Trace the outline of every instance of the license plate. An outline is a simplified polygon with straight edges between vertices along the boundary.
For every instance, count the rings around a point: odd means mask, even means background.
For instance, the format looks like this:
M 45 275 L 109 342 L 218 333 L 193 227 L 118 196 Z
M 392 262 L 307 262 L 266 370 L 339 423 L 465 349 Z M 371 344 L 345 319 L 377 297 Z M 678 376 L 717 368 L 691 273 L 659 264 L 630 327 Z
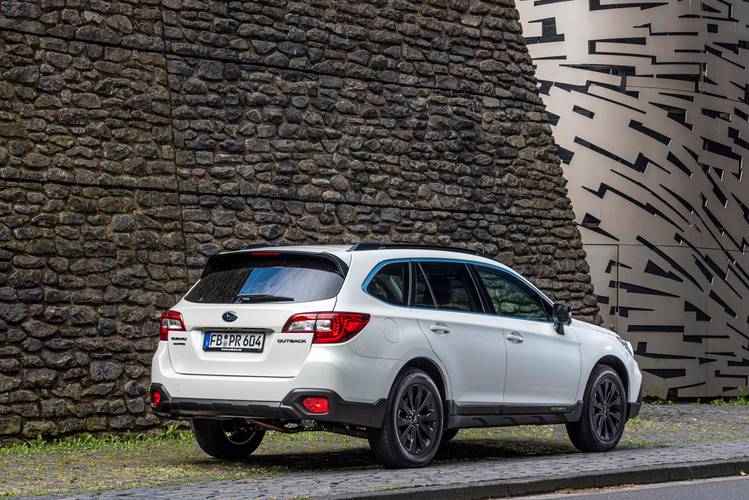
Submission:
M 204 336 L 203 347 L 203 351 L 240 352 L 262 352 L 264 347 L 265 333 L 231 332 L 205 332 Z

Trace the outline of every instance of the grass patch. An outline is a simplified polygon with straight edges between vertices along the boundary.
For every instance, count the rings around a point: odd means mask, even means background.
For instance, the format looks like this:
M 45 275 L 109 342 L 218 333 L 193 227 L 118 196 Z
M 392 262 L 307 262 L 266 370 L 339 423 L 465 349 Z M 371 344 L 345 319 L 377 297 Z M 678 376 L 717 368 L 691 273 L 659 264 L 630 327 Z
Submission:
M 749 406 L 749 397 L 744 395 L 738 397 L 726 399 L 722 398 L 713 399 L 708 403 L 712 406 Z
M 86 453 L 107 449 L 116 450 L 131 450 L 150 447 L 164 442 L 190 442 L 193 438 L 192 432 L 187 430 L 181 430 L 176 426 L 169 426 L 155 434 L 132 434 L 105 436 L 98 436 L 87 433 L 72 437 L 50 440 L 46 440 L 39 436 L 36 440 L 0 446 L 0 456 L 21 455 L 55 452 Z
M 686 401 L 676 401 L 654 397 L 647 397 L 644 402 L 646 405 L 657 406 L 668 406 L 676 404 L 691 404 L 717 406 L 749 406 L 749 395 L 742 394 L 738 396 L 725 398 L 720 397 L 709 399 L 705 399 L 699 398 Z
M 645 397 L 644 400 L 644 404 L 656 406 L 669 405 L 673 405 L 674 403 L 672 400 L 655 397 L 649 396 L 651 397 Z

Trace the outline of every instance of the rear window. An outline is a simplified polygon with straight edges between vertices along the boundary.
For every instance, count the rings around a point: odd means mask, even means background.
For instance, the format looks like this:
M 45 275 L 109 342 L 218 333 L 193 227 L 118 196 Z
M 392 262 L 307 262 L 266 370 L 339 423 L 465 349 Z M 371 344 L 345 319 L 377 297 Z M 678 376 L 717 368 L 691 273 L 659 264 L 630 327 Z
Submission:
M 294 255 L 258 256 L 250 254 L 232 254 L 213 258 L 206 268 L 201 279 L 185 297 L 187 301 L 201 303 L 231 303 L 306 302 L 329 299 L 337 295 L 344 281 L 344 272 L 329 258 L 307 255 Z

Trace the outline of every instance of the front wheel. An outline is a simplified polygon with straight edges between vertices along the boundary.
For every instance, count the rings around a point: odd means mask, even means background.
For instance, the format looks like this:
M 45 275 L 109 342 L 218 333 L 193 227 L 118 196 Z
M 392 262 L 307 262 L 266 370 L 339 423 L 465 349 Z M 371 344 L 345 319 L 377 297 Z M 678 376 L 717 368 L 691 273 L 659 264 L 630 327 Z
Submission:
M 580 421 L 567 424 L 568 435 L 575 447 L 584 452 L 596 452 L 609 451 L 617 445 L 622 435 L 626 419 L 627 406 L 625 389 L 619 375 L 610 367 L 603 365 L 597 365 L 592 372 L 586 388 L 582 413 Z
M 423 467 L 430 462 L 439 448 L 443 430 L 443 405 L 439 391 L 432 379 L 423 371 L 416 369 L 407 369 L 397 380 L 389 398 L 382 428 L 369 430 L 369 443 L 377 461 L 385 466 L 393 468 Z
M 192 426 L 196 440 L 203 451 L 216 458 L 223 459 L 239 459 L 246 458 L 258 448 L 264 437 L 265 431 L 254 428 L 242 419 L 221 420 L 193 419 Z

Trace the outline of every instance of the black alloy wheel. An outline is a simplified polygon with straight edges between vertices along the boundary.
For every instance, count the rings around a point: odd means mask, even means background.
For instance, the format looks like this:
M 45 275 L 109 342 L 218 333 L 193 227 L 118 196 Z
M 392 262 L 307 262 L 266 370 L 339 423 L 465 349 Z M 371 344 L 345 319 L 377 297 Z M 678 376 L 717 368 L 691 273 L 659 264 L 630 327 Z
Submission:
M 443 431 L 444 409 L 441 395 L 436 385 L 427 373 L 415 368 L 408 368 L 397 377 L 389 397 L 382 427 L 369 429 L 369 440 L 370 446 L 377 461 L 385 466 L 394 468 L 423 467 L 431 461 L 439 448 Z
M 437 418 L 438 411 L 437 407 L 438 403 L 431 391 L 431 387 L 420 381 L 416 381 L 402 393 L 395 416 L 395 424 L 401 445 L 405 451 L 415 455 L 419 455 L 432 448 L 437 436 L 438 425 Z
M 617 384 L 610 378 L 603 378 L 596 387 L 593 394 L 590 416 L 594 430 L 602 442 L 608 442 L 620 434 L 625 422 L 625 414 L 626 408 L 623 397 Z
M 596 452 L 609 451 L 617 445 L 623 434 L 627 412 L 626 391 L 621 379 L 617 373 L 612 367 L 605 365 L 597 365 L 593 369 L 586 386 L 581 417 L 579 421 L 567 423 L 566 427 L 570 438 L 575 447 L 584 452 Z

